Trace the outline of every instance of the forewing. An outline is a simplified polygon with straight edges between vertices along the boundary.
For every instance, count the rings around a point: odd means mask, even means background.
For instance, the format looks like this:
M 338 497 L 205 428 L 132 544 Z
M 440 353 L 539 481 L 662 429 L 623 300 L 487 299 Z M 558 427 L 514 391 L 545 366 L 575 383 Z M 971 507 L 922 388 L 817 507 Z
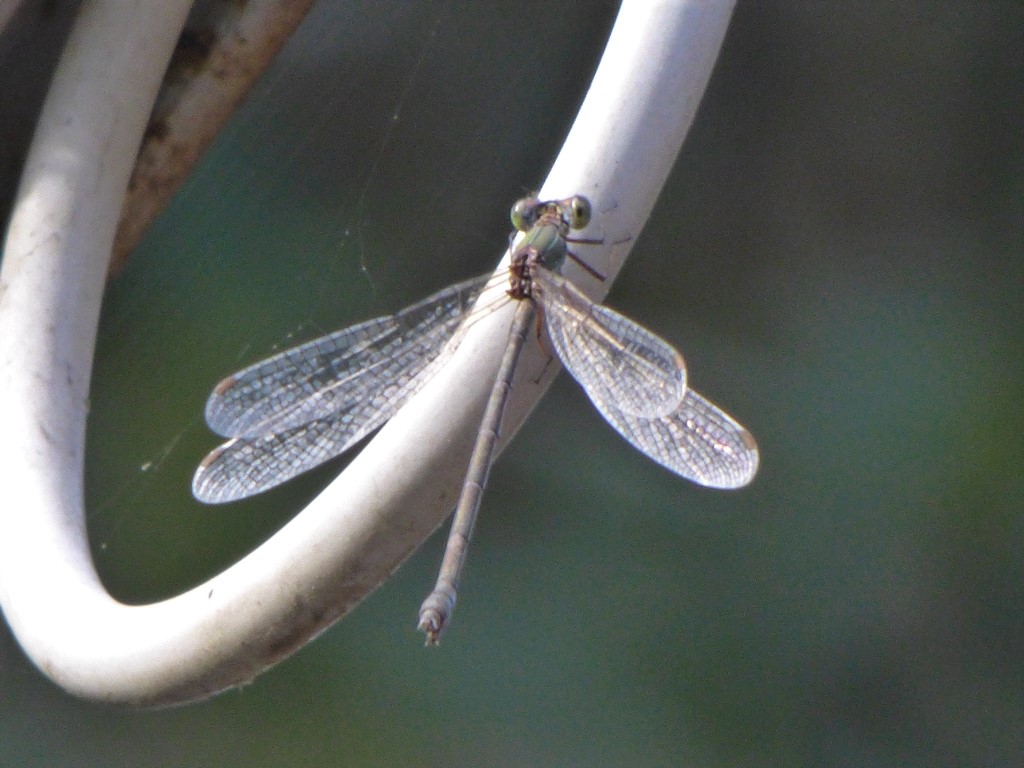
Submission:
M 704 486 L 725 489 L 739 488 L 749 483 L 756 473 L 759 462 L 759 452 L 752 434 L 726 413 L 692 389 L 688 389 L 678 410 L 667 416 L 651 419 L 637 416 L 612 406 L 598 408 L 602 415 L 622 436 L 650 458 L 679 475 Z
M 593 302 L 563 277 L 537 266 L 531 273 L 538 298 L 541 303 L 548 333 L 559 357 L 598 408 L 613 407 L 633 416 L 651 418 L 673 413 L 680 405 L 686 391 L 686 369 L 682 355 L 663 339 L 623 315 Z
M 410 386 L 430 363 L 437 358 L 490 277 L 482 276 L 450 286 L 396 314 L 366 321 L 286 350 L 229 376 L 217 385 L 206 403 L 205 416 L 210 428 L 222 436 L 254 438 L 288 431 L 307 423 L 324 420 L 350 431 L 382 414 L 385 422 L 411 394 Z M 348 442 L 344 433 L 335 442 Z M 331 420 L 335 413 L 343 414 L 343 418 Z

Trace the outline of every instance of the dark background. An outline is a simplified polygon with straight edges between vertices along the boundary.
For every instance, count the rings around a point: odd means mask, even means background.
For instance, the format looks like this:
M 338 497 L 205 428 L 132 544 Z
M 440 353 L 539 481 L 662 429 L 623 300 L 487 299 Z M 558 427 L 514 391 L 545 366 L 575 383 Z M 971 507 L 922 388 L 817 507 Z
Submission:
M 1022 292 L 1024 228 L 1024 6 L 1016 2 L 740 3 L 698 118 L 656 209 L 607 302 L 675 342 L 687 357 L 692 383 L 750 427 L 762 447 L 762 470 L 752 487 L 732 494 L 699 489 L 659 469 L 616 436 L 567 377 L 561 377 L 492 473 L 456 619 L 440 650 L 423 650 L 414 617 L 440 560 L 438 535 L 370 599 L 316 642 L 243 689 L 172 711 L 139 712 L 75 701 L 43 679 L 0 628 L 0 765 L 448 766 L 1015 766 L 1024 761 L 1024 445 Z M 115 596 L 138 603 L 176 594 L 239 558 L 288 520 L 339 469 L 337 464 L 249 502 L 209 509 L 189 497 L 190 472 L 215 441 L 200 419 L 205 395 L 218 378 L 282 345 L 392 310 L 493 264 L 506 243 L 509 203 L 542 180 L 582 98 L 614 17 L 615 3 L 545 3 L 321 2 L 109 290 L 101 325 L 90 416 L 87 505 L 98 568 Z

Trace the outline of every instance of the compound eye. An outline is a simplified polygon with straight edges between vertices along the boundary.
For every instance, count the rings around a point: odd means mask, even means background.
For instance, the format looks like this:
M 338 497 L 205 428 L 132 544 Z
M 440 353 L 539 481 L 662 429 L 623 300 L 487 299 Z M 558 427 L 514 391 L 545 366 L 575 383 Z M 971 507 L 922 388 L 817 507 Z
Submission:
M 527 232 L 533 227 L 537 220 L 540 206 L 538 200 L 532 196 L 518 200 L 513 206 L 510 213 L 511 221 L 516 230 L 523 232 Z
M 570 228 L 575 229 L 581 229 L 587 226 L 591 222 L 592 210 L 591 205 L 588 199 L 581 195 L 576 195 L 570 200 L 571 212 Z

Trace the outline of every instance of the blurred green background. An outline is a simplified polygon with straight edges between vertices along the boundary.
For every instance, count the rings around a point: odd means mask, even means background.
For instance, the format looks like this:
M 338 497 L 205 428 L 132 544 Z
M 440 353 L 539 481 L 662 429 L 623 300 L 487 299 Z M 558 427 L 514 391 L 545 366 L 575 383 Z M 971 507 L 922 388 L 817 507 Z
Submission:
M 740 3 L 699 115 L 658 206 L 607 302 L 675 342 L 687 357 L 692 382 L 754 431 L 762 451 L 761 472 L 751 488 L 727 494 L 683 483 L 633 450 L 602 421 L 573 382 L 563 375 L 492 473 L 456 619 L 440 650 L 423 650 L 414 619 L 440 559 L 439 534 L 357 610 L 314 643 L 241 690 L 175 710 L 142 712 L 75 701 L 43 679 L 0 627 L 0 766 L 298 766 L 1017 766 L 1024 761 L 1024 369 L 1024 107 L 1024 7 L 1019 3 Z M 188 483 L 197 460 L 217 442 L 201 422 L 202 405 L 213 382 L 275 348 L 399 307 L 493 264 L 506 243 L 508 205 L 540 182 L 570 124 L 610 30 L 617 4 L 561 0 L 498 4 L 323 1 L 318 5 L 107 293 L 93 383 L 87 471 L 89 522 L 98 568 L 115 596 L 138 603 L 173 595 L 238 559 L 287 521 L 340 468 L 338 463 L 248 502 L 210 509 L 191 500 Z

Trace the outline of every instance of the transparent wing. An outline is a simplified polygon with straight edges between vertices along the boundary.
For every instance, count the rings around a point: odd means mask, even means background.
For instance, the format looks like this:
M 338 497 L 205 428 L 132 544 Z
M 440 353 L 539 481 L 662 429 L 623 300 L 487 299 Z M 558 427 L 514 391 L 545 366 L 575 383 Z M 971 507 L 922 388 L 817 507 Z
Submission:
M 318 419 L 330 421 L 333 413 L 343 414 L 336 427 L 350 429 L 384 412 L 386 421 L 408 397 L 410 384 L 441 351 L 490 277 L 483 276 L 451 286 L 395 314 L 363 322 L 286 350 L 229 376 L 215 387 L 206 404 L 205 415 L 209 427 L 222 436 L 251 438 L 285 432 Z
M 624 316 L 592 301 L 559 274 L 537 267 L 531 273 L 542 308 L 549 335 L 560 359 L 597 407 L 614 407 L 624 413 L 639 417 L 653 418 L 673 413 L 680 405 L 686 391 L 686 368 L 682 355 L 663 339 Z
M 650 419 L 626 412 L 612 404 L 595 404 L 602 415 L 622 436 L 647 456 L 673 472 L 699 484 L 713 488 L 730 489 L 742 487 L 753 479 L 759 465 L 759 452 L 752 434 L 726 413 L 692 389 L 688 389 L 678 410 L 666 416 Z
M 232 439 L 210 452 L 200 463 L 193 478 L 193 495 L 205 503 L 225 503 L 266 491 L 340 454 L 388 421 L 434 374 L 452 354 L 458 342 L 455 332 L 490 276 L 483 276 L 452 286 L 394 315 L 362 323 L 285 351 L 227 378 L 213 391 L 207 405 L 207 420 L 222 434 L 237 430 Z
M 355 426 L 345 412 L 334 413 L 331 417 L 311 421 L 286 431 L 250 438 L 234 438 L 210 452 L 199 465 L 193 478 L 192 490 L 195 497 L 205 503 L 224 503 L 244 498 L 270 489 L 311 469 L 341 453 L 387 421 L 393 413 L 381 411 L 376 416 Z

